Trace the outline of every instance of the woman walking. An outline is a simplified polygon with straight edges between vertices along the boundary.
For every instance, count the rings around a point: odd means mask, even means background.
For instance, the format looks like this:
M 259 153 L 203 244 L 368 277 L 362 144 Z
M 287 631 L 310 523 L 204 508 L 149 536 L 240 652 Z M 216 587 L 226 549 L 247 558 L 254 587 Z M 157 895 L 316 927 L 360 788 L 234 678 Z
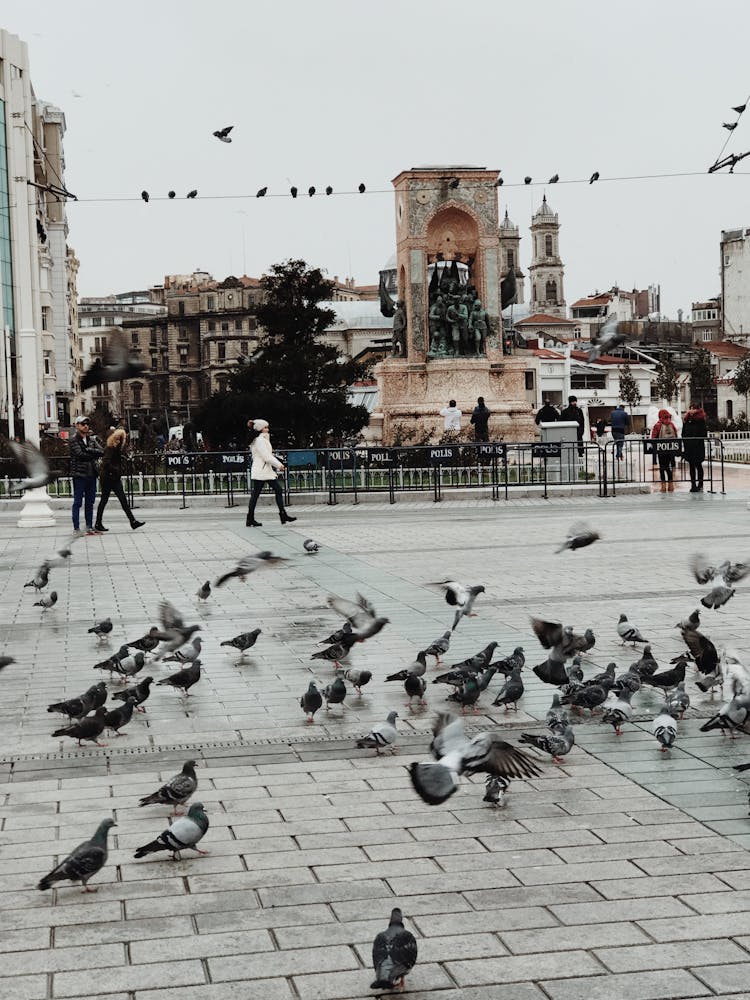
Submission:
M 651 438 L 661 441 L 676 440 L 679 434 L 668 409 L 659 409 L 658 418 L 652 429 Z M 673 473 L 673 462 L 674 456 L 673 452 L 667 452 L 657 451 L 661 483 L 661 492 L 674 492 Z
M 684 416 L 682 432 L 684 454 L 689 464 L 691 483 L 690 492 L 699 492 L 703 490 L 703 482 L 704 476 L 703 463 L 705 459 L 705 440 L 708 435 L 705 411 L 691 402 L 690 406 Z
M 268 422 L 262 419 L 247 421 L 250 432 L 250 448 L 252 456 L 251 477 L 252 485 L 246 521 L 246 526 L 260 527 L 263 523 L 255 521 L 255 510 L 258 498 L 265 484 L 269 485 L 274 492 L 281 522 L 283 524 L 296 521 L 295 517 L 289 516 L 285 508 L 282 489 L 276 473 L 286 471 L 283 463 L 274 456 L 270 440 L 270 430 Z
M 107 439 L 101 466 L 101 493 L 100 500 L 97 510 L 95 531 L 105 532 L 109 530 L 103 526 L 102 517 L 111 493 L 116 495 L 124 512 L 129 520 L 132 530 L 143 526 L 144 522 L 136 520 L 128 503 L 121 481 L 122 472 L 123 454 L 127 439 L 127 432 L 122 428 L 116 428 Z

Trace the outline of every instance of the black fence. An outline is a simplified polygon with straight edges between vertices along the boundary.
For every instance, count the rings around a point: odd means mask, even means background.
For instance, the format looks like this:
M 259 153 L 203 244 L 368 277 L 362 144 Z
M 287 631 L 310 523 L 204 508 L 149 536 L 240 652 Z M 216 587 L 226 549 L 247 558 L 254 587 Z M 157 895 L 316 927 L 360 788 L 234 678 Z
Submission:
M 657 481 L 659 477 L 653 446 L 669 446 L 674 460 L 673 478 L 676 483 L 689 482 L 689 468 L 683 457 L 682 441 L 658 442 L 631 437 L 623 442 L 610 441 L 603 447 L 593 443 L 530 442 L 524 443 L 497 442 L 390 448 L 383 447 L 287 450 L 276 452 L 288 468 L 282 479 L 287 501 L 296 495 L 324 494 L 328 503 L 358 502 L 361 494 L 380 493 L 395 504 L 397 496 L 428 492 L 437 503 L 446 492 L 479 488 L 488 489 L 493 500 L 507 499 L 520 488 L 539 487 L 545 499 L 550 487 L 592 485 L 600 497 L 615 496 L 623 486 Z M 163 453 L 131 456 L 122 479 L 131 503 L 148 496 L 179 496 L 184 508 L 192 496 L 223 495 L 229 507 L 250 491 L 250 455 L 245 452 Z M 704 475 L 706 492 L 724 492 L 724 465 L 722 441 L 709 438 L 705 443 Z M 50 496 L 67 497 L 73 495 L 68 457 L 50 459 L 53 471 L 60 477 L 49 487 Z M 12 459 L 0 460 L 0 498 L 20 497 L 12 482 L 21 473 Z

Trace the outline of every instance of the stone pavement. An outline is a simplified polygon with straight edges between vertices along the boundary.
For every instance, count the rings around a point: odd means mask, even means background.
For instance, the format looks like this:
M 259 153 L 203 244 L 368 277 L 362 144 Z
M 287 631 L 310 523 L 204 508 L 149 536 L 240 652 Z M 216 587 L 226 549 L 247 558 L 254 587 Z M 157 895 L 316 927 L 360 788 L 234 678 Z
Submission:
M 243 510 L 142 511 L 148 526 L 132 534 L 113 507 L 109 535 L 77 542 L 70 564 L 51 572 L 59 604 L 44 616 L 23 584 L 67 533 L 67 525 L 22 537 L 9 515 L 0 515 L 2 649 L 19 662 L 3 671 L 0 710 L 0 997 L 21 998 L 105 997 L 109 1000 L 226 1000 L 238 997 L 350 1000 L 371 995 L 370 942 L 397 904 L 419 940 L 420 959 L 406 986 L 410 995 L 435 1000 L 579 1000 L 750 996 L 750 826 L 746 785 L 730 766 L 750 759 L 750 744 L 697 731 L 712 704 L 689 683 L 693 704 L 670 754 L 660 753 L 648 725 L 659 698 L 640 692 L 634 700 L 638 720 L 620 739 L 594 719 L 577 722 L 577 746 L 561 767 L 545 764 L 542 778 L 514 784 L 505 808 L 483 807 L 481 780 L 469 781 L 441 808 L 424 805 L 411 790 L 405 764 L 425 754 L 432 711 L 444 705 L 442 687 L 428 688 L 429 709 L 409 713 L 401 685 L 383 681 L 448 626 L 453 613 L 428 582 L 449 577 L 486 584 L 475 618 L 460 623 L 447 660 L 453 663 L 496 639 L 504 655 L 521 643 L 531 665 L 543 657 L 527 621 L 531 613 L 596 630 L 591 670 L 613 660 L 625 668 L 636 656 L 619 645 L 613 625 L 622 611 L 651 639 L 655 656 L 664 666 L 682 645 L 673 624 L 696 607 L 701 593 L 686 568 L 689 553 L 746 558 L 750 541 L 746 491 L 724 496 L 659 495 L 574 499 L 295 508 L 297 523 L 282 530 L 270 509 L 263 509 L 264 529 L 245 529 Z M 79 693 L 99 676 L 92 665 L 151 626 L 162 595 L 202 627 L 204 676 L 189 700 L 157 687 L 142 715 L 105 749 L 79 749 L 49 737 L 62 718 L 45 712 L 49 701 Z M 309 653 L 338 622 L 324 602 L 329 591 L 351 598 L 360 589 L 392 623 L 355 653 L 354 663 L 374 669 L 374 682 L 308 728 L 297 701 L 312 676 L 326 684 L 334 671 Z M 176 771 L 188 756 L 199 760 L 199 793 L 212 819 L 204 859 L 134 861 L 133 850 L 166 827 L 166 807 L 137 808 L 137 799 Z M 116 819 L 108 865 L 96 878 L 96 896 L 65 885 L 43 894 L 36 881 L 109 814 Z M 499 723 L 510 732 L 538 728 L 552 694 L 526 669 L 527 692 L 517 715 L 491 708 L 493 689 L 467 725 L 480 728 Z M 745 658 L 750 589 L 742 583 L 724 611 L 703 613 L 704 629 L 718 646 L 731 645 Z M 228 584 L 199 609 L 193 593 L 256 544 L 288 557 L 289 562 Z M 381 757 L 353 748 L 353 740 L 393 708 L 400 712 L 400 754 Z M 581 552 L 552 554 L 570 523 L 588 519 L 604 537 Z M 264 630 L 251 658 L 237 666 L 218 641 L 256 626 Z M 85 629 L 107 614 L 116 622 L 110 644 L 99 647 Z M 323 545 L 318 556 L 305 556 L 300 542 L 310 535 Z M 161 679 L 170 668 L 149 662 L 148 672 Z

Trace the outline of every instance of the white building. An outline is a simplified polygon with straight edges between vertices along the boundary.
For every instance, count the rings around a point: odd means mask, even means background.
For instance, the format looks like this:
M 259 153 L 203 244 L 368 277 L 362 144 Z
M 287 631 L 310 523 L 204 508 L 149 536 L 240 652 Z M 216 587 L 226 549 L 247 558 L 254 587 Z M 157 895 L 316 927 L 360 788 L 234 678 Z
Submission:
M 750 334 L 750 229 L 736 229 L 721 232 L 721 297 L 723 313 L 723 338 L 749 346 L 748 341 Z

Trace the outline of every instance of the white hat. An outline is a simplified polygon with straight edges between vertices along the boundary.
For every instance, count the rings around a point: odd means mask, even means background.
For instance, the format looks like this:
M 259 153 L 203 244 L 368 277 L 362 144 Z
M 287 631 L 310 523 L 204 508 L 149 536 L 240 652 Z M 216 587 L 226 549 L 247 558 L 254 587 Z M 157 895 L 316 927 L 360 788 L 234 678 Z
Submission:
M 253 422 L 253 429 L 258 432 L 262 431 L 269 426 L 268 421 L 263 419 L 255 419 Z
M 74 424 L 77 425 L 84 422 L 89 423 L 89 417 L 83 415 L 79 415 L 74 418 Z

